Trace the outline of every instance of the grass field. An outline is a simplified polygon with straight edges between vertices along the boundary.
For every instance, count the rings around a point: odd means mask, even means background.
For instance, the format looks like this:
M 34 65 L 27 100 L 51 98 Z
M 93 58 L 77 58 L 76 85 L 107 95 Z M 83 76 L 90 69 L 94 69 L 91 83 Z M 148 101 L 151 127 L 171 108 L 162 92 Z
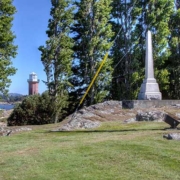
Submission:
M 115 121 L 117 122 L 105 122 L 98 129 L 89 131 L 61 132 L 48 132 L 56 125 L 48 125 L 36 127 L 33 131 L 23 132 L 10 136 L 4 137 L 0 137 L 0 180 L 84 180 L 157 180 L 180 180 L 180 141 L 168 140 L 163 138 L 163 135 L 168 133 L 171 131 L 163 129 L 169 126 L 164 123 L 150 122 L 144 122 L 125 124 Z

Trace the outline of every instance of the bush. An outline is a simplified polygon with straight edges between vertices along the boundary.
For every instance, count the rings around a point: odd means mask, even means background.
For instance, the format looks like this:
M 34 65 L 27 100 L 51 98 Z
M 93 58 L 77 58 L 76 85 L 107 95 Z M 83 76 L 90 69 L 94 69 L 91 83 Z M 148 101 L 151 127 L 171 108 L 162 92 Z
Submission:
M 52 114 L 53 116 L 54 110 L 53 105 L 51 102 L 51 100 L 47 92 L 46 92 L 41 95 L 31 95 L 26 97 L 22 102 L 22 103 L 17 105 L 14 109 L 7 121 L 8 126 L 21 125 L 39 125 L 53 123 Z

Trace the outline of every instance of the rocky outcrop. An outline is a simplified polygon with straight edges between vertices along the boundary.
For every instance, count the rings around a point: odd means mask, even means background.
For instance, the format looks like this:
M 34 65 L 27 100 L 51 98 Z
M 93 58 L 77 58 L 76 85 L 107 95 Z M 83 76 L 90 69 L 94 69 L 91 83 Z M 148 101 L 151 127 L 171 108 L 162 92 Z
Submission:
M 100 126 L 100 122 L 96 121 L 85 120 L 83 119 L 76 118 L 74 119 L 61 127 L 61 128 L 56 129 L 56 130 L 61 131 L 68 131 L 76 129 L 88 129 L 95 128 L 99 126 Z
M 104 121 L 115 120 L 120 115 L 122 115 L 122 113 L 120 113 L 120 110 L 122 110 L 122 105 L 120 101 L 107 101 L 105 102 L 96 104 L 88 107 L 83 107 L 85 108 L 81 109 L 74 114 L 68 117 L 67 119 L 68 122 L 61 127 L 55 130 L 63 131 L 67 130 L 82 129 L 86 129 L 95 128 L 99 126 L 100 126 L 101 123 L 99 122 Z M 111 115 L 114 114 L 114 116 Z
M 75 115 L 74 113 L 74 117 L 70 116 L 69 116 L 64 125 L 56 129 L 56 130 L 61 131 L 66 131 L 77 129 L 86 129 L 95 128 L 101 125 L 101 122 L 108 121 L 121 121 L 125 123 L 131 123 L 139 121 L 157 121 L 162 122 L 163 120 L 164 112 L 156 110 L 144 111 L 140 110 L 128 109 L 122 109 L 122 105 L 120 101 L 108 101 L 101 103 L 80 109 Z

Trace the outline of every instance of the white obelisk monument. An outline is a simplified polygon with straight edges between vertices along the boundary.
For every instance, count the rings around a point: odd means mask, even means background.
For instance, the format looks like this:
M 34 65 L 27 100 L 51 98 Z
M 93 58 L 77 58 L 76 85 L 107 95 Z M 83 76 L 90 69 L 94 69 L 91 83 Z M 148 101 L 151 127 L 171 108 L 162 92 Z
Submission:
M 152 42 L 152 38 L 151 31 L 147 31 L 146 38 L 146 49 L 145 66 L 145 80 L 144 78 L 142 85 L 141 83 L 140 93 L 138 95 L 138 99 L 141 100 L 161 100 L 162 98 L 161 92 L 159 90 L 159 86 L 154 77 L 153 57 Z

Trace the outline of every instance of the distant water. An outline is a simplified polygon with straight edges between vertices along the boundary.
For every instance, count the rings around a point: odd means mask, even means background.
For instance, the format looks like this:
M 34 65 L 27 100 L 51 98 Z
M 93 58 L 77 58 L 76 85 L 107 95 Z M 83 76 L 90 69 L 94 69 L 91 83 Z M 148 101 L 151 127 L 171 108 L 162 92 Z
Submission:
M 0 104 L 0 109 L 8 110 L 13 109 L 15 105 L 11 104 Z

